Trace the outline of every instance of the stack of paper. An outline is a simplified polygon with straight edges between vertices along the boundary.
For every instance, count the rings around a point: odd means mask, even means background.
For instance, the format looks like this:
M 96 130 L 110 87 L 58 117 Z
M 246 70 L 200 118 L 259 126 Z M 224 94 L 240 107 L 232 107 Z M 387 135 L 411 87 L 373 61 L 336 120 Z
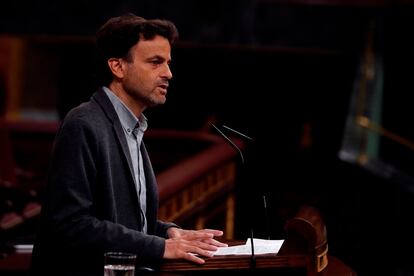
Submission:
M 274 253 L 278 253 L 284 241 L 285 240 L 275 240 L 257 239 L 253 239 L 254 250 L 254 254 L 256 255 Z M 231 246 L 227 247 L 219 247 L 217 251 L 213 254 L 216 256 L 233 255 L 251 255 L 252 253 L 251 246 L 251 242 L 250 237 L 244 245 Z

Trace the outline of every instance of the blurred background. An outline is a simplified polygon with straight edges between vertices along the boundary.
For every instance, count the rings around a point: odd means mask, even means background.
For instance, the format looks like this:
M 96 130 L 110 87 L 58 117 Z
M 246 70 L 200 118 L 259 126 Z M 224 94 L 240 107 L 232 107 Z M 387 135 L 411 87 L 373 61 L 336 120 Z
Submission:
M 150 128 L 213 132 L 210 123 L 226 125 L 254 138 L 254 143 L 246 142 L 245 152 L 246 163 L 236 187 L 235 238 L 247 238 L 251 224 L 259 237 L 283 238 L 283 224 L 304 204 L 318 207 L 327 226 L 330 254 L 337 256 L 361 275 L 414 275 L 413 249 L 414 174 L 413 170 L 414 130 L 411 123 L 414 113 L 412 106 L 414 46 L 412 32 L 414 25 L 414 1 L 336 0 L 307 0 L 171 1 L 165 0 L 105 1 L 87 0 L 83 1 L 16 0 L 3 3 L 0 12 L 0 115 L 5 126 L 0 129 L 0 177 L 4 187 L 9 187 L 11 183 L 30 181 L 28 190 L 40 193 L 45 180 L 51 145 L 58 123 L 71 108 L 88 99 L 96 89 L 94 33 L 110 17 L 130 12 L 148 18 L 164 18 L 175 22 L 180 33 L 180 39 L 173 49 L 171 66 L 174 77 L 170 85 L 167 103 L 147 112 Z M 4 188 L 0 212 L 3 220 L 10 209 L 9 190 Z M 38 195 L 25 193 L 13 200 L 22 201 Z M 267 211 L 263 208 L 263 195 L 267 201 Z M 269 215 L 269 227 L 265 224 L 266 211 Z M 15 232 L 12 237 L 5 235 L 5 240 L 19 236 Z

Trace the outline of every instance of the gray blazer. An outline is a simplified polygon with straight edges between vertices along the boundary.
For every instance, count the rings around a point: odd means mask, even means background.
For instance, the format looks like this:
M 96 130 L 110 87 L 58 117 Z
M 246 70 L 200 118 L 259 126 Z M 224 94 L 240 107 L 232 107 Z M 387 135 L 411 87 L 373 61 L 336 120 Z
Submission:
M 147 189 L 147 212 L 148 234 L 142 234 L 141 227 L 140 205 L 134 182 L 134 177 L 131 159 L 123 129 L 112 104 L 101 88 L 93 95 L 89 101 L 71 110 L 65 118 L 56 136 L 51 162 L 48 182 L 44 192 L 44 200 L 42 204 L 42 213 L 32 257 L 32 269 L 35 274 L 50 275 L 103 275 L 103 253 L 110 251 L 134 252 L 140 264 L 148 266 L 157 265 L 163 256 L 165 244 L 166 230 L 175 224 L 165 223 L 157 220 L 158 198 L 156 179 L 144 143 L 141 147 L 144 165 Z

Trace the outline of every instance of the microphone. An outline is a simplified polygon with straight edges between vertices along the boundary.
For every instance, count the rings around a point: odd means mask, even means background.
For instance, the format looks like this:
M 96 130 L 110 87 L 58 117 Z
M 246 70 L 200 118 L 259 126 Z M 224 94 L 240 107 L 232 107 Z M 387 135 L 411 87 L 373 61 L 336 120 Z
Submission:
M 238 151 L 239 155 L 240 155 L 241 161 L 243 165 L 244 166 L 245 166 L 245 162 L 243 154 L 240 148 L 230 139 L 216 126 L 212 123 L 211 124 L 222 137 L 234 148 Z
M 244 169 L 245 167 L 245 162 L 242 151 L 232 140 L 228 137 L 216 126 L 212 123 L 210 123 L 219 134 L 234 148 L 235 148 L 238 153 L 239 153 L 243 167 Z M 254 239 L 253 230 L 253 226 L 251 225 L 250 233 L 251 245 L 251 268 L 256 268 L 256 260 L 254 250 L 254 244 L 253 237 Z M 229 130 L 234 131 L 236 131 L 235 130 L 228 128 Z
M 265 218 L 267 235 L 267 239 L 270 240 L 270 227 L 268 215 L 267 202 L 266 195 L 263 195 L 263 205 L 265 213 Z M 225 125 L 222 125 L 222 127 L 237 135 L 250 141 L 251 142 L 255 142 L 255 140 L 249 136 Z M 213 125 L 219 132 L 221 132 L 217 127 Z M 229 140 L 228 138 L 225 139 Z
M 225 125 L 223 125 L 223 129 L 224 128 L 240 136 L 249 140 L 253 142 L 255 141 L 254 139 L 240 132 L 229 127 Z

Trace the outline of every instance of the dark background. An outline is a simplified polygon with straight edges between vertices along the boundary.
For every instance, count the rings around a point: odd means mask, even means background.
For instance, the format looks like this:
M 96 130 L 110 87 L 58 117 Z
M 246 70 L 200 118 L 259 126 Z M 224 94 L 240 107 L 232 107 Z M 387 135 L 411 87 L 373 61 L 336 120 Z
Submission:
M 384 62 L 383 124 L 387 128 L 409 139 L 413 138 L 412 117 L 412 83 L 414 7 L 409 1 L 262 1 L 257 0 L 225 1 L 60 1 L 28 1 L 17 0 L 5 2 L 0 10 L 0 33 L 13 35 L 60 38 L 69 37 L 86 38 L 86 43 L 80 43 L 75 39 L 46 50 L 60 57 L 59 71 L 55 72 L 57 95 L 54 103 L 61 118 L 69 109 L 89 98 L 95 88 L 94 75 L 94 46 L 87 41 L 109 17 L 129 12 L 148 18 L 166 18 L 176 23 L 180 33 L 180 39 L 173 51 L 173 77 L 166 105 L 147 112 L 151 128 L 201 129 L 212 121 L 230 126 L 256 139 L 246 150 L 246 165 L 238 192 L 237 238 L 246 238 L 252 224 L 258 237 L 266 237 L 268 231 L 264 222 L 263 195 L 267 197 L 271 238 L 283 238 L 283 224 L 303 203 L 318 206 L 327 224 L 330 253 L 340 258 L 361 275 L 414 275 L 412 224 L 414 199 L 412 181 L 396 181 L 378 176 L 358 165 L 341 161 L 338 156 L 342 141 L 351 98 L 369 35 L 373 34 L 376 47 L 380 49 Z M 403 147 L 395 147 L 392 142 L 382 140 L 381 157 L 385 162 L 400 165 L 408 175 L 412 175 L 412 151 Z M 46 71 L 41 59 L 33 67 Z

